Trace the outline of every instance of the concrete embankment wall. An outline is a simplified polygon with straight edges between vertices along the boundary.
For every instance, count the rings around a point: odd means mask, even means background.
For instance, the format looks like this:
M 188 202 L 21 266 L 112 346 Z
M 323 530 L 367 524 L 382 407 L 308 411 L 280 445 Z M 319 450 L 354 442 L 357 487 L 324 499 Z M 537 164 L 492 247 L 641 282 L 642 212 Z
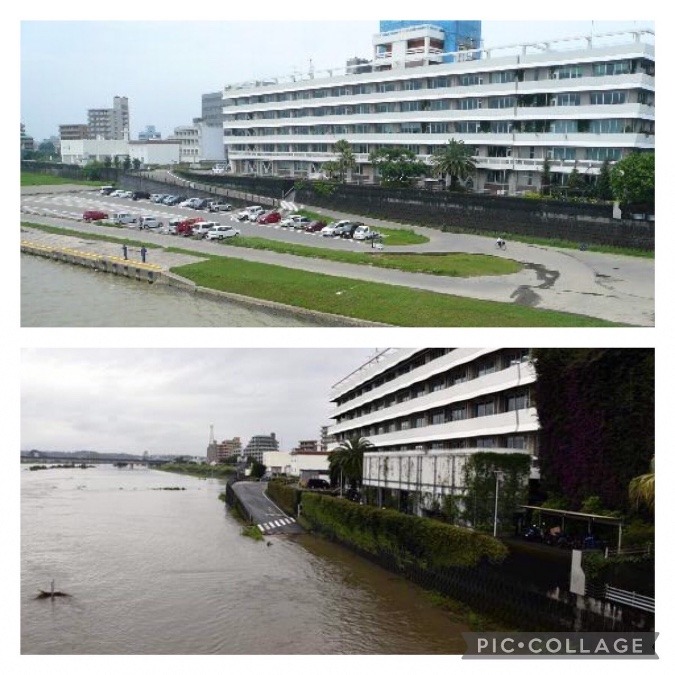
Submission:
M 121 257 L 106 255 L 64 247 L 54 247 L 22 240 L 21 245 L 21 252 L 49 258 L 53 260 L 77 265 L 89 268 L 96 271 L 110 273 L 150 283 L 163 282 L 176 284 L 176 279 L 166 279 L 161 266 L 125 259 Z

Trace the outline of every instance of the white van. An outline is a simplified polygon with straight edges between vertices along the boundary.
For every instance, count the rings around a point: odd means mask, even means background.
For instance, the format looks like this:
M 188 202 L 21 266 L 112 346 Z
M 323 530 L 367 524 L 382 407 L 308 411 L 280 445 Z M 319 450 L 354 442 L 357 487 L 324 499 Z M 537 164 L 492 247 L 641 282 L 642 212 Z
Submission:
M 118 213 L 114 214 L 112 219 L 114 223 L 119 224 L 132 224 L 136 223 L 136 217 L 129 213 Z
M 139 229 L 155 229 L 160 227 L 164 224 L 156 218 L 152 216 L 141 216 L 139 219 Z

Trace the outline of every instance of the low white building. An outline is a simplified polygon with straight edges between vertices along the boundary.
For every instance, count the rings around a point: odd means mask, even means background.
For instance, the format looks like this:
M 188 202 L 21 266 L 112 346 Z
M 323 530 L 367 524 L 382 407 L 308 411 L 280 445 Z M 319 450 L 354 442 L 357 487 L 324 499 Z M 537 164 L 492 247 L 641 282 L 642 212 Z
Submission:
M 203 161 L 221 161 L 225 159 L 225 149 L 223 139 L 223 128 L 206 124 L 197 118 L 192 125 L 186 125 L 175 128 L 170 140 L 180 143 L 180 163 L 187 164 L 197 164 Z
M 130 155 L 130 145 L 128 139 L 122 140 L 108 140 L 101 138 L 95 139 L 75 139 L 69 140 L 63 139 L 61 142 L 61 161 L 65 164 L 78 165 L 83 166 L 93 161 L 104 162 L 106 157 L 114 158 L 119 156 L 120 162 L 125 157 Z
M 314 477 L 319 477 L 329 480 L 329 471 L 328 452 L 287 452 L 279 451 L 273 452 L 263 452 L 263 462 L 268 473 L 277 474 L 283 474 L 305 480 Z
M 169 166 L 179 163 L 180 159 L 180 151 L 181 145 L 179 141 L 173 140 L 150 140 L 146 141 L 129 141 L 129 155 L 132 161 L 137 158 L 143 166 Z

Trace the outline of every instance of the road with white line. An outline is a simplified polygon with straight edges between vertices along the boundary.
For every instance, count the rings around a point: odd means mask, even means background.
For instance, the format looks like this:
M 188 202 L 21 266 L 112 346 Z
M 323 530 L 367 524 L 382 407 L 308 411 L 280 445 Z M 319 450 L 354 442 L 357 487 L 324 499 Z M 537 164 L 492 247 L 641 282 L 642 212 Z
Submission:
M 267 482 L 244 482 L 233 483 L 232 487 L 236 494 L 242 502 L 255 523 L 263 534 L 269 535 L 276 534 L 295 534 L 302 533 L 303 529 L 297 524 L 294 518 L 287 515 L 273 502 L 265 494 Z

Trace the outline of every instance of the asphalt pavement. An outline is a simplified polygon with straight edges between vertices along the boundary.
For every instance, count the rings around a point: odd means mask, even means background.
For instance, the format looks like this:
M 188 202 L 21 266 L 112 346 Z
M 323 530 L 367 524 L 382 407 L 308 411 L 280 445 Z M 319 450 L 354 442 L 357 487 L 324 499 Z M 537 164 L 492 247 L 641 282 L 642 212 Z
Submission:
M 262 533 L 267 535 L 276 534 L 298 534 L 304 531 L 297 523 L 294 518 L 286 515 L 265 493 L 267 482 L 243 481 L 231 484 L 233 489 Z

